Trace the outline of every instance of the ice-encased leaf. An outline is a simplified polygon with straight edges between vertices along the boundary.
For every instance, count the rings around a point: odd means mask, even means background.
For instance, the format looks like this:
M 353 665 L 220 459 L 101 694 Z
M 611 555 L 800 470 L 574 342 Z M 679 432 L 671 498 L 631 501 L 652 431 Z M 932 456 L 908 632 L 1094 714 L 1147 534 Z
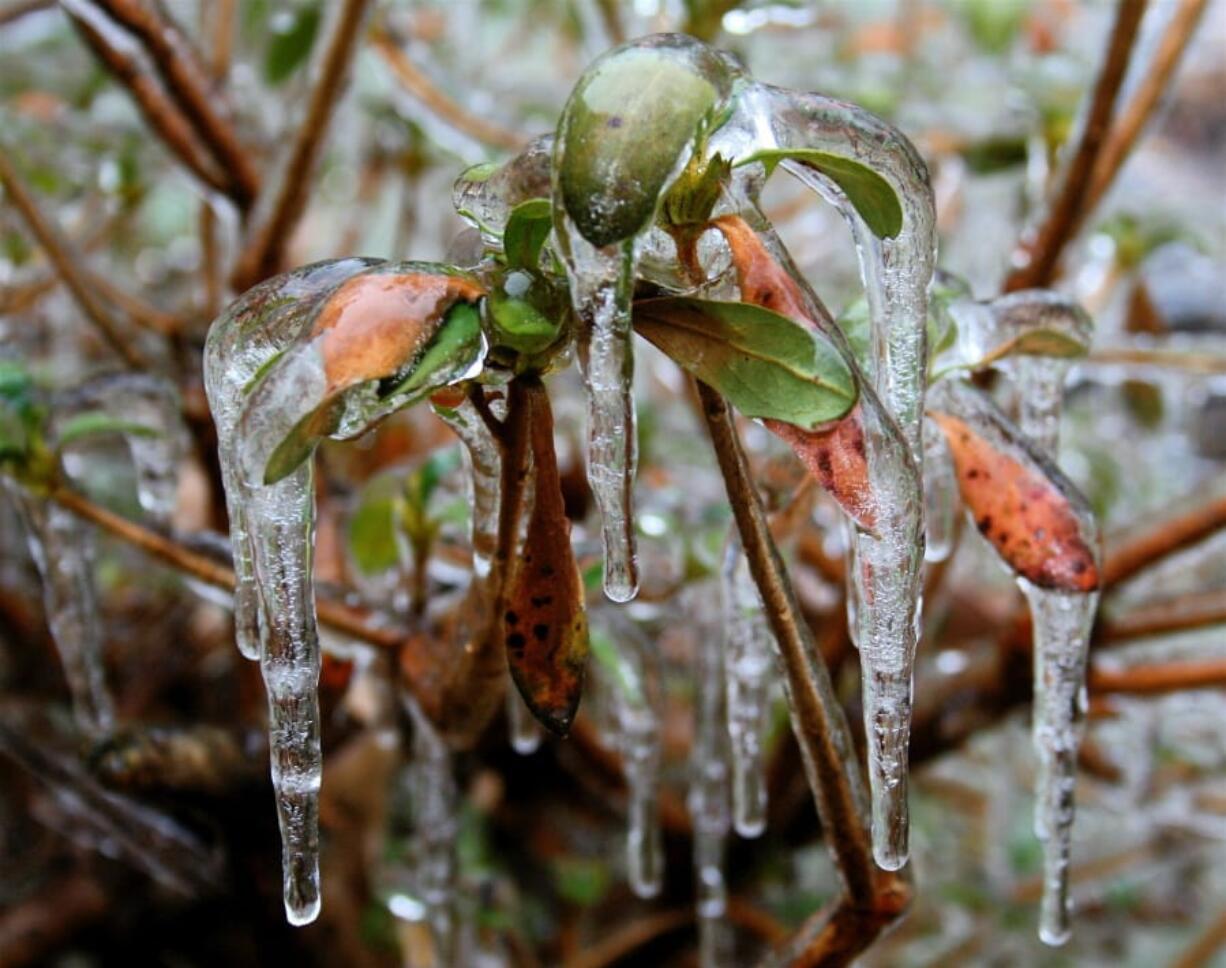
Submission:
M 962 498 L 977 527 L 1012 570 L 1038 587 L 1072 592 L 1091 592 L 1099 586 L 1099 569 L 1095 553 L 1096 531 L 1087 503 L 1074 486 L 1015 429 L 988 398 L 967 384 L 950 380 L 941 382 L 932 392 L 928 414 L 944 433 L 952 455 Z
M 903 210 L 897 195 L 889 183 L 872 168 L 846 157 L 814 149 L 778 148 L 760 150 L 735 162 L 737 167 L 757 162 L 764 164 L 769 175 L 780 162 L 789 160 L 815 170 L 831 179 L 843 192 L 872 232 L 879 238 L 894 238 L 901 232 L 903 221 Z
M 506 224 L 503 236 L 503 250 L 508 268 L 535 270 L 538 264 L 540 251 L 552 228 L 552 205 L 548 198 L 534 198 L 521 203 L 512 210 Z
M 240 419 L 237 455 L 243 472 L 249 481 L 270 484 L 283 479 L 308 457 L 322 436 L 354 436 L 385 415 L 470 372 L 480 360 L 483 342 L 478 313 L 469 303 L 483 296 L 484 290 L 472 277 L 431 264 L 411 263 L 379 267 L 348 279 L 316 307 L 306 337 L 267 365 L 249 392 Z
M 552 190 L 551 167 L 554 139 L 552 133 L 537 138 L 528 143 L 518 155 L 501 165 L 486 163 L 473 166 L 461 173 L 454 184 L 452 200 L 457 213 L 480 230 L 485 240 L 494 244 L 503 235 L 511 213 L 516 206 L 530 200 L 550 196 Z
M 523 399 L 529 407 L 531 450 L 534 477 L 533 506 L 520 552 L 511 562 L 499 620 L 512 677 L 532 712 L 553 732 L 566 736 L 580 700 L 589 645 L 583 586 L 570 541 L 570 525 L 566 514 L 554 448 L 552 416 L 543 386 L 530 383 Z
M 846 415 L 857 400 L 857 387 L 852 372 L 836 348 L 816 332 L 757 305 L 682 298 L 642 300 L 635 305 L 634 317 L 636 330 L 689 372 L 727 397 L 746 416 L 778 420 L 810 430 Z
M 558 126 L 554 162 L 555 179 L 567 214 L 585 239 L 599 248 L 635 237 L 649 224 L 667 187 L 679 170 L 701 122 L 726 98 L 732 76 L 727 61 L 712 49 L 684 35 L 663 34 L 617 47 L 594 62 L 579 80 L 565 106 Z
M 949 301 L 948 311 L 957 325 L 957 338 L 940 361 L 940 369 L 947 370 L 956 367 L 977 370 L 997 365 L 1006 358 L 1020 356 L 1037 356 L 1065 359 L 1077 358 L 1088 353 L 1093 333 L 1093 321 L 1080 306 L 1063 296 L 1047 290 L 1021 290 L 986 302 L 975 302 L 969 299 Z

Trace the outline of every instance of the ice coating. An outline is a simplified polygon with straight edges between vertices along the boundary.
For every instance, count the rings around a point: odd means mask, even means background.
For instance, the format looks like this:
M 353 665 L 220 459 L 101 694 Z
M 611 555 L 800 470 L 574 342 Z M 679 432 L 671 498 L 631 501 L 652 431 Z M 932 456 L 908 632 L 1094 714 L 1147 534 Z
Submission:
M 1040 588 L 1019 578 L 1031 612 L 1034 629 L 1034 683 L 1033 740 L 1038 764 L 1034 829 L 1043 847 L 1043 887 L 1039 923 L 1039 938 L 1048 945 L 1061 945 L 1069 939 L 1071 910 L 1069 872 L 1074 818 L 1077 757 L 1086 707 L 1085 675 L 1087 651 L 1098 602 L 1098 593 L 1078 594 Z
M 729 739 L 731 747 L 733 823 L 739 835 L 750 838 L 760 836 L 766 827 L 767 793 L 764 756 L 775 645 L 773 635 L 763 614 L 761 600 L 748 569 L 735 528 L 729 536 L 721 575 L 724 619 L 724 671 Z
M 452 772 L 451 756 L 443 740 L 416 706 L 406 697 L 403 704 L 413 729 L 409 755 L 392 777 L 383 878 L 387 907 L 398 920 L 427 924 L 432 935 L 438 964 L 453 964 L 455 940 L 454 901 L 456 874 L 455 839 L 458 828 L 458 791 Z
M 56 646 L 72 700 L 73 716 L 82 735 L 92 740 L 105 738 L 115 728 L 113 702 L 105 681 L 101 635 L 93 574 L 93 535 L 81 520 L 55 502 L 32 494 L 7 477 L 0 477 L 0 481 L 13 499 L 24 524 L 28 547 L 42 580 L 44 610 L 51 635 Z
M 512 748 L 521 755 L 530 755 L 539 749 L 543 736 L 542 727 L 524 701 L 517 688 L 507 688 L 506 694 L 508 729 Z
M 935 207 L 927 169 L 907 137 L 863 108 L 820 95 L 791 91 L 757 83 L 738 98 L 738 115 L 729 126 L 753 128 L 753 149 L 817 150 L 857 162 L 881 176 L 895 193 L 902 207 L 902 228 L 894 238 L 877 238 L 854 207 L 842 197 L 839 209 L 849 221 L 856 244 L 872 323 L 875 367 L 874 386 L 918 458 L 926 372 L 927 293 L 935 262 Z M 826 196 L 842 196 L 832 182 L 804 165 L 786 160 L 784 166 L 803 182 Z
M 226 498 L 236 582 L 234 601 L 236 638 L 241 654 L 252 660 L 259 658 L 258 603 L 248 526 L 248 510 L 233 453 L 235 434 L 249 385 L 262 368 L 297 341 L 309 326 L 314 309 L 338 284 L 366 268 L 378 264 L 378 260 L 346 259 L 317 263 L 265 281 L 238 298 L 211 327 L 204 351 L 204 383 L 218 434 L 219 459 Z
M 620 603 L 632 599 L 639 588 L 633 513 L 633 487 L 638 459 L 633 384 L 631 302 L 642 237 L 649 232 L 662 199 L 688 161 L 698 127 L 729 96 L 734 73 L 727 58 L 686 35 L 660 34 L 617 47 L 593 63 L 576 84 L 559 121 L 552 166 L 556 240 L 566 266 L 573 306 L 584 326 L 580 356 L 588 393 L 588 473 L 601 515 L 605 554 L 604 586 L 607 597 Z
M 433 410 L 457 436 L 464 446 L 463 455 L 467 481 L 467 494 L 471 511 L 470 528 L 474 576 L 481 581 L 488 577 L 496 549 L 502 457 L 499 445 L 470 398 L 466 397 L 453 407 L 437 402 L 432 404 Z
M 1030 608 L 1033 628 L 1035 693 L 1032 734 L 1038 765 L 1034 831 L 1043 845 L 1044 874 L 1039 933 L 1045 943 L 1058 946 L 1068 939 L 1070 918 L 1069 873 L 1077 756 L 1085 707 L 1085 678 L 1086 658 L 1098 602 L 1097 573 L 1102 546 L 1090 506 L 1036 444 L 1017 432 L 987 398 L 965 382 L 950 379 L 939 382 L 930 395 L 930 407 L 963 420 L 1001 453 L 1040 471 L 1061 496 L 1074 519 L 1079 541 L 1088 549 L 1094 565 L 1092 582 L 1083 582 L 1084 588 L 1043 586 L 1019 576 L 1018 581 Z
M 717 968 L 730 963 L 730 936 L 726 920 L 727 888 L 724 867 L 726 841 L 731 828 L 729 728 L 724 681 L 723 639 L 706 623 L 697 621 L 698 633 L 695 637 L 695 736 L 691 750 L 691 776 L 687 803 L 693 826 L 693 858 L 699 939 L 699 960 L 703 968 Z M 690 612 L 705 605 L 695 593 Z
M 54 412 L 56 426 L 62 430 L 70 418 L 89 412 L 100 412 L 133 428 L 122 434 L 136 470 L 138 500 L 143 510 L 158 523 L 165 523 L 175 509 L 178 481 L 178 466 L 186 450 L 186 432 L 180 413 L 180 404 L 177 391 L 167 380 L 147 374 L 123 373 L 100 377 L 56 398 Z
M 485 242 L 498 244 L 511 211 L 522 202 L 535 198 L 548 198 L 552 195 L 551 165 L 554 137 L 550 134 L 538 137 L 529 142 L 518 155 L 500 166 L 476 165 L 461 173 L 454 185 L 452 201 L 456 212 L 480 229 Z
M 643 899 L 659 895 L 663 881 L 663 856 L 659 810 L 661 756 L 660 716 L 656 691 L 655 651 L 631 621 L 610 615 L 607 629 L 592 630 L 593 647 L 607 676 L 613 716 L 614 745 L 621 758 L 627 791 L 627 830 L 626 851 L 628 880 L 634 893 Z
M 923 438 L 924 471 L 923 476 L 924 485 L 925 560 L 933 563 L 945 560 L 952 551 L 958 502 L 957 482 L 947 444 L 939 428 L 926 426 Z

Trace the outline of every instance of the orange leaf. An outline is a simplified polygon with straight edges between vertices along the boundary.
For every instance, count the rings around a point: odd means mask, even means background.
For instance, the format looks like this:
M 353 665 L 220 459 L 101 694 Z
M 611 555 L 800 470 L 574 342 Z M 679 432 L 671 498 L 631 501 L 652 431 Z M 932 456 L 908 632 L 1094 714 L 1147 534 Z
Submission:
M 427 343 L 436 330 L 435 324 L 457 300 L 473 302 L 486 293 L 479 284 L 464 277 L 420 272 L 392 273 L 368 273 L 356 276 L 341 285 L 322 307 L 312 331 L 312 337 L 325 334 L 321 349 L 327 382 L 328 396 L 365 381 L 391 376 Z
M 765 426 L 788 444 L 812 475 L 858 525 L 871 531 L 875 523 L 860 409 L 858 405 L 831 427 L 811 431 L 776 420 L 764 420 Z M 812 319 L 799 286 L 768 250 L 752 227 L 739 216 L 729 215 L 713 220 L 712 225 L 722 233 L 730 248 L 743 301 L 762 306 L 818 330 L 822 328 Z
M 538 383 L 527 383 L 523 402 L 528 405 L 534 477 L 534 503 L 521 553 L 511 562 L 499 620 L 500 633 L 506 646 L 511 675 L 530 709 L 549 729 L 565 737 L 579 704 L 588 650 L 588 634 L 581 577 L 573 553 L 554 448 L 552 415 L 544 388 Z
M 1099 573 L 1093 552 L 1083 539 L 1077 516 L 1065 494 L 1038 469 L 1002 452 L 964 421 L 947 413 L 929 412 L 929 416 L 940 426 L 946 437 L 953 458 L 961 495 L 977 526 L 1013 570 L 1037 586 L 1073 592 L 1090 592 L 1099 587 Z

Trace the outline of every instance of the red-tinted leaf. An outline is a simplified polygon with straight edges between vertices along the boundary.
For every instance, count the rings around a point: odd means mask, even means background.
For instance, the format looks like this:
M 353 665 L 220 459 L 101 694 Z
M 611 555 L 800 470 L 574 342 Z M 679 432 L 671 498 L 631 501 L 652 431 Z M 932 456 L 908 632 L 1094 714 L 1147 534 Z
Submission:
M 1084 542 L 1078 520 L 1065 494 L 1040 471 L 995 448 L 968 423 L 949 414 L 930 412 L 930 416 L 944 432 L 953 458 L 961 495 L 977 526 L 1011 568 L 1037 586 L 1075 592 L 1091 592 L 1099 586 L 1099 572 L 1092 549 Z
M 808 430 L 776 420 L 764 420 L 765 426 L 788 444 L 821 485 L 858 525 L 872 531 L 875 523 L 860 410 L 857 405 L 847 416 L 825 428 Z M 809 315 L 805 298 L 796 282 L 771 254 L 751 226 L 738 216 L 730 215 L 715 220 L 712 225 L 722 233 L 730 248 L 742 299 L 804 323 L 814 329 L 822 328 Z
M 566 736 L 578 706 L 589 647 L 582 581 L 570 542 L 570 524 L 566 515 L 554 448 L 552 414 L 542 385 L 527 385 L 523 403 L 530 406 L 531 449 L 534 468 L 534 503 L 521 553 L 511 561 L 499 624 L 512 676 L 531 711 L 553 732 Z
M 475 301 L 486 293 L 477 282 L 460 276 L 416 272 L 400 274 L 369 273 L 354 277 L 340 286 L 321 309 L 311 335 L 326 334 L 321 349 L 328 382 L 328 396 L 360 383 L 393 375 L 429 341 L 436 329 L 436 324 L 457 301 Z

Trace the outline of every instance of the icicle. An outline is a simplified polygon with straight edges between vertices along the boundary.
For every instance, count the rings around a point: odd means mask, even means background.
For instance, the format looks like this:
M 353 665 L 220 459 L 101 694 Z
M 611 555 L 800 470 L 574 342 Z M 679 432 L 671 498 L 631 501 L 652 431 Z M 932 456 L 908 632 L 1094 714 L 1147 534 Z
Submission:
M 1073 594 L 1043 589 L 1019 578 L 1030 608 L 1034 631 L 1035 707 L 1033 717 L 1033 739 L 1038 763 L 1035 833 L 1043 845 L 1043 889 L 1039 927 L 1040 940 L 1049 945 L 1062 945 L 1070 935 L 1070 911 L 1069 874 L 1072 828 L 1074 820 L 1077 752 L 1086 705 L 1085 680 L 1086 659 L 1099 593 Z
M 250 384 L 261 370 L 302 336 L 317 305 L 341 282 L 379 261 L 366 259 L 345 259 L 308 266 L 258 285 L 236 300 L 210 328 L 204 355 L 204 383 L 219 437 L 218 454 L 226 497 L 236 582 L 234 600 L 236 640 L 241 653 L 250 660 L 259 658 L 258 596 L 248 531 L 249 511 L 242 488 L 233 441 Z
M 137 495 L 142 508 L 156 521 L 164 524 L 174 511 L 177 493 L 177 469 L 186 448 L 186 433 L 180 414 L 178 395 L 173 385 L 160 378 L 144 374 L 124 373 L 97 378 L 56 398 L 54 410 L 57 429 L 61 432 L 69 427 L 72 419 L 90 412 L 99 412 L 129 428 L 122 433 L 137 473 Z
M 727 889 L 724 871 L 724 853 L 731 822 L 729 787 L 729 739 L 721 636 L 708 634 L 699 621 L 699 631 L 694 640 L 697 689 L 695 699 L 695 736 L 691 753 L 691 780 L 687 803 L 693 826 L 693 857 L 696 885 L 700 964 L 705 968 L 719 968 L 731 962 L 731 939 L 726 919 Z M 705 601 L 694 598 L 690 612 L 708 607 Z
M 476 578 L 483 579 L 488 577 L 496 547 L 501 467 L 501 450 L 471 400 L 465 398 L 457 407 L 434 406 L 434 411 L 456 434 L 464 445 L 464 460 L 468 478 L 468 495 L 471 512 L 471 539 L 473 558 L 473 571 Z
M 761 600 L 751 577 L 734 527 L 729 536 L 722 572 L 724 619 L 724 670 L 729 736 L 731 744 L 733 778 L 732 782 L 734 827 L 742 837 L 759 837 L 766 827 L 767 792 L 765 779 L 764 746 L 767 727 L 774 648 L 773 637 L 762 611 Z
M 454 184 L 452 201 L 456 212 L 480 230 L 486 243 L 500 246 L 502 234 L 511 211 L 522 202 L 536 198 L 548 198 L 551 194 L 551 161 L 554 137 L 550 134 L 535 138 L 525 146 L 519 154 L 501 166 L 486 164 L 476 165 L 462 172 Z
M 601 514 L 604 549 L 604 590 L 610 601 L 629 602 L 638 592 L 638 572 L 632 503 L 637 460 L 637 434 L 633 387 L 633 363 L 631 313 L 635 263 L 633 243 L 621 244 L 612 254 L 604 253 L 577 235 L 571 241 L 571 285 L 573 302 L 588 328 L 580 357 L 588 394 L 588 477 Z
M 619 616 L 609 616 L 609 631 L 593 627 L 590 634 L 593 653 L 608 675 L 608 685 L 615 722 L 614 743 L 622 761 L 627 791 L 627 862 L 628 880 L 637 897 L 648 898 L 657 896 L 663 884 L 663 860 L 659 812 L 661 749 L 659 713 L 657 709 L 655 654 L 633 623 Z
M 934 563 L 946 559 L 952 551 L 958 504 L 957 482 L 947 444 L 940 429 L 928 426 L 923 437 L 924 471 L 924 486 L 925 560 Z
M 543 737 L 541 725 L 526 704 L 513 682 L 507 686 L 507 712 L 511 746 L 520 755 L 530 755 L 539 749 Z
M 601 514 L 605 549 L 604 588 L 611 601 L 628 601 L 637 593 L 638 582 L 632 502 L 637 456 L 633 386 L 631 302 L 642 241 L 652 229 L 657 209 L 688 162 L 700 125 L 712 119 L 730 96 L 737 71 L 729 57 L 681 34 L 662 34 L 634 41 L 612 50 L 594 62 L 576 84 L 561 117 L 554 146 L 553 173 L 556 242 L 567 266 L 572 302 L 586 329 L 581 345 L 581 360 L 589 395 L 589 477 Z
M 59 655 L 71 696 L 74 716 L 82 735 L 92 741 L 106 737 L 114 729 L 114 713 L 112 699 L 106 685 L 102 653 L 102 642 L 93 576 L 93 534 L 80 519 L 56 503 L 31 494 L 7 477 L 0 477 L 6 489 L 15 501 L 24 523 L 29 550 L 42 579 L 44 609 L 49 629 Z

